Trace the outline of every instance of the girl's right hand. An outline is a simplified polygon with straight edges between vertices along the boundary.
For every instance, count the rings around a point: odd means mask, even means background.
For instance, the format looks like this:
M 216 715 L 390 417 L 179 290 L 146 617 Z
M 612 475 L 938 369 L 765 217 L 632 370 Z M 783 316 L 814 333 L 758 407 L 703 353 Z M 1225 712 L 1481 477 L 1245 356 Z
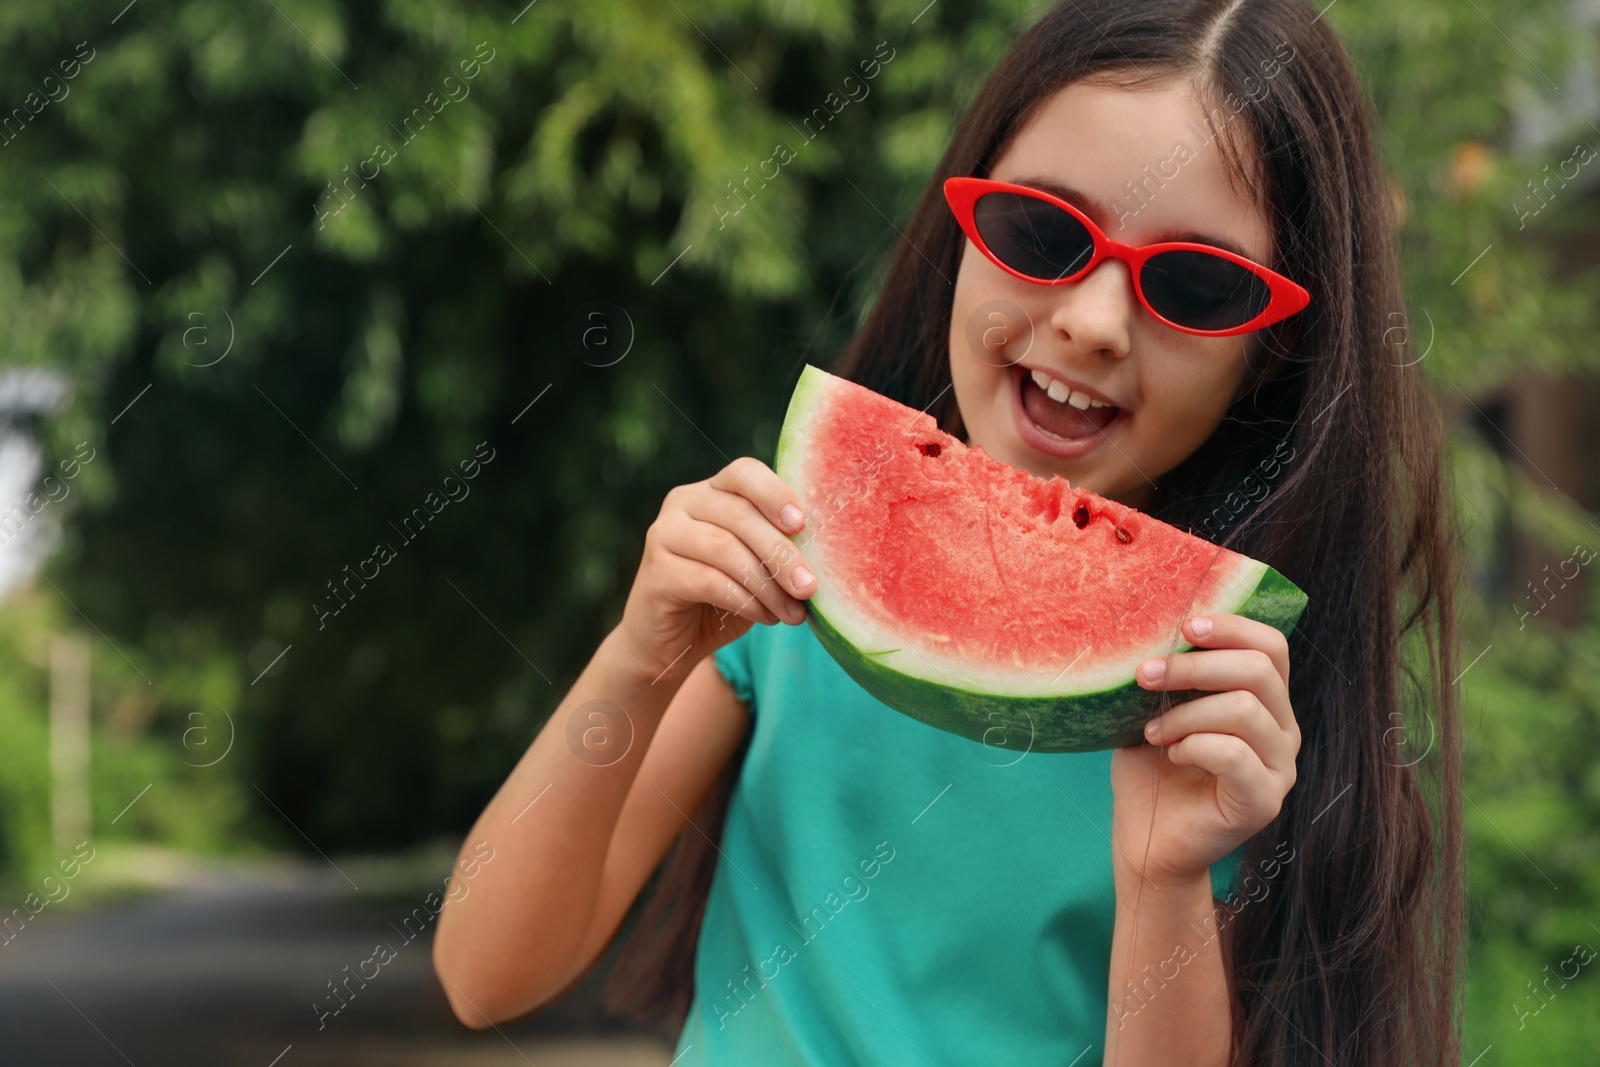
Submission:
M 641 563 L 617 630 L 624 646 L 637 661 L 634 668 L 654 681 L 668 674 L 680 679 L 707 654 L 744 634 L 754 622 L 803 624 L 807 612 L 801 601 L 815 592 L 816 579 L 787 535 L 803 529 L 805 517 L 796 494 L 763 462 L 748 456 L 737 458 L 708 480 L 675 487 L 666 494 L 660 513 L 647 531 Z

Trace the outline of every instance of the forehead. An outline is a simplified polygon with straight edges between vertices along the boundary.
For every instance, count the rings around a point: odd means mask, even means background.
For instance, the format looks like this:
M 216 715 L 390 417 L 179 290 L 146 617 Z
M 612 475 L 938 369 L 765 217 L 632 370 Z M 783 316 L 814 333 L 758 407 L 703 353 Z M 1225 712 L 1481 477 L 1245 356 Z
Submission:
M 1265 215 L 1255 206 L 1248 188 L 1231 184 L 1218 137 L 1187 80 L 1171 79 L 1134 89 L 1075 82 L 1046 99 L 992 167 L 992 178 L 1009 181 L 1043 179 L 1083 194 L 1073 198 L 1112 238 L 1136 244 L 1168 239 L 1174 233 L 1205 233 L 1242 248 L 1251 258 L 1267 259 L 1273 246 L 1273 231 Z M 1246 118 L 1223 104 L 1212 120 L 1242 124 Z M 1253 150 L 1241 124 L 1231 132 L 1244 150 Z

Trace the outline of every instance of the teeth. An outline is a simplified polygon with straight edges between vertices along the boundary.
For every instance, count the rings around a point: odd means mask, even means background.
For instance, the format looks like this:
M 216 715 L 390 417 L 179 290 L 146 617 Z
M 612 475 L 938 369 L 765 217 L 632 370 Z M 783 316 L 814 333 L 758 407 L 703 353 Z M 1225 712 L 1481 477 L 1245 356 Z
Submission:
M 1102 407 L 1109 406 L 1104 402 L 1091 397 L 1085 393 L 1074 391 L 1063 383 L 1054 379 L 1042 370 L 1034 369 L 1031 373 L 1033 379 L 1040 389 L 1044 390 L 1051 399 L 1058 403 L 1065 402 L 1077 409 L 1082 410 L 1092 407 Z

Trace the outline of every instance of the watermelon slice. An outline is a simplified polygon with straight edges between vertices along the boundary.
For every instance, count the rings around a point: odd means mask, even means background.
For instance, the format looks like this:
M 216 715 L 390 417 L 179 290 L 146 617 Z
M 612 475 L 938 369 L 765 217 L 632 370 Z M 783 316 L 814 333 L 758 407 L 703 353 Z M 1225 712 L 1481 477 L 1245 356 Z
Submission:
M 818 578 L 807 618 L 819 641 L 854 680 L 882 703 L 932 726 L 987 744 L 1036 752 L 1083 752 L 1141 743 L 1143 724 L 1158 712 L 1162 693 L 1141 688 L 1133 676 L 1141 660 L 1191 648 L 1179 630 L 1184 619 L 1205 612 L 1237 613 L 1290 633 L 1308 601 L 1304 593 L 1273 568 L 1090 492 L 1009 466 L 939 430 L 932 417 L 808 364 L 794 389 L 777 448 L 775 471 L 799 496 L 808 522 L 792 539 Z M 1193 691 L 1171 692 L 1173 705 L 1202 694 Z

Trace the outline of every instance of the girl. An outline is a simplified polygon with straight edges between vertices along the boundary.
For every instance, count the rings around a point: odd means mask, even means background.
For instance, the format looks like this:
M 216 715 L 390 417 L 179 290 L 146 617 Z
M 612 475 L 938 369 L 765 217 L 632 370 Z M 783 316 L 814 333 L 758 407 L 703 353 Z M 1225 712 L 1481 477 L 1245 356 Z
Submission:
M 622 617 L 467 838 L 492 841 L 500 858 L 440 918 L 434 960 L 456 1014 L 473 1027 L 516 1016 L 558 997 L 605 951 L 671 845 L 614 977 L 616 1004 L 683 1024 L 675 1064 L 1003 1063 L 1008 1064 L 1455 1064 L 1462 895 L 1453 597 L 1458 551 L 1447 517 L 1439 418 L 1423 380 L 1385 335 L 1401 302 L 1389 200 L 1356 76 L 1337 37 L 1302 0 L 1067 0 L 1024 33 L 983 85 L 906 227 L 881 295 L 835 372 L 936 417 L 943 428 L 1011 465 L 1067 480 L 1274 565 L 1311 597 L 1291 638 L 1238 615 L 1212 614 L 1183 624 L 1191 649 L 1140 666 L 1145 687 L 1207 692 L 1158 716 L 1142 745 L 1106 752 L 1013 758 L 890 712 L 854 685 L 802 624 L 817 580 L 804 565 L 798 498 L 765 464 L 745 456 L 705 481 L 672 489 L 653 525 Z M 1428 715 L 1434 740 L 1425 758 L 1402 758 L 1408 709 Z

